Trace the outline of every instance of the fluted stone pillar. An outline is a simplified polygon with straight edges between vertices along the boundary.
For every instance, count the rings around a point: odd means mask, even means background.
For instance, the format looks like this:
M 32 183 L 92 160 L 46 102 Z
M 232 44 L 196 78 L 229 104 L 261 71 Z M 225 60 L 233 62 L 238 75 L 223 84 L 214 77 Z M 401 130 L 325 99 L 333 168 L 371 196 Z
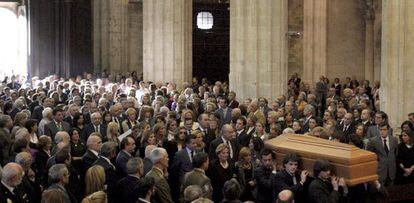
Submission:
M 105 69 L 109 70 L 111 73 L 116 74 L 120 73 L 124 74 L 127 72 L 135 71 L 142 72 L 142 22 L 142 14 L 142 5 L 139 3 L 132 3 L 128 0 L 93 0 L 93 43 L 94 69 L 95 73 L 99 73 Z
M 287 12 L 288 14 L 287 0 L 230 0 L 230 75 L 229 75 L 230 89 L 235 91 L 240 99 L 247 98 L 255 98 L 262 96 L 268 98 L 275 99 L 278 95 L 285 94 L 287 90 L 287 39 L 286 35 L 287 29 Z
M 389 115 L 389 119 L 391 126 L 395 128 L 399 126 L 403 121 L 407 119 L 407 114 L 414 111 L 413 105 L 414 97 L 414 91 L 411 90 L 414 85 L 414 37 L 414 1 L 410 0 L 383 0 L 382 5 L 382 49 L 380 103 L 380 108 Z
M 144 32 L 143 37 L 143 68 L 144 80 L 153 81 L 173 82 L 180 84 L 186 81 L 191 82 L 192 74 L 192 1 L 186 0 L 143 0 L 143 28 Z
M 375 74 L 374 65 L 374 27 L 373 23 L 374 19 L 373 6 L 372 0 L 366 0 L 365 21 L 365 79 L 370 81 L 373 82 L 374 80 L 374 72 Z
M 326 76 L 327 70 L 326 66 L 327 62 L 327 4 L 328 0 L 304 0 L 304 30 L 303 34 L 304 40 L 303 39 L 304 46 L 303 44 L 304 49 L 303 54 L 304 60 L 303 81 L 309 83 L 307 84 L 314 85 L 318 81 L 320 76 L 322 75 Z

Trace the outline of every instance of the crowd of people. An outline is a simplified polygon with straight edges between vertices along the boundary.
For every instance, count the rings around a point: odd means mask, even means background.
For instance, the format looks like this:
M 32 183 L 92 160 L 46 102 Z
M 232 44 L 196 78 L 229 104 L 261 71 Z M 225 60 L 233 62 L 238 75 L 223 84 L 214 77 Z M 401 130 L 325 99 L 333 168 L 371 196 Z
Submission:
M 205 77 L 199 82 L 195 77 L 191 83 L 184 83 L 179 87 L 173 83 L 139 81 L 135 73 L 113 77 L 104 74 L 99 77 L 86 73 L 82 76 L 66 79 L 54 75 L 41 79 L 36 77 L 22 83 L 16 75 L 5 79 L 0 86 L 0 202 L 153 202 L 157 203 L 180 202 L 255 202 L 262 203 L 285 202 L 364 202 L 387 197 L 386 187 L 396 184 L 408 184 L 414 182 L 414 113 L 409 114 L 406 122 L 402 123 L 399 138 L 389 125 L 387 114 L 379 109 L 379 82 L 371 87 L 369 81 L 358 81 L 347 77 L 343 84 L 338 77 L 331 82 L 323 75 L 316 84 L 305 84 L 296 73 L 289 80 L 287 94 L 272 98 L 247 98 L 240 102 L 225 82 L 210 83 Z M 275 153 L 263 145 L 267 141 L 284 133 L 306 134 L 337 142 L 351 144 L 377 154 L 379 180 L 349 187 L 343 178 L 335 176 L 331 163 L 324 159 L 317 159 L 313 168 L 301 168 L 301 157 L 294 153 L 284 156 L 282 165 L 277 165 Z

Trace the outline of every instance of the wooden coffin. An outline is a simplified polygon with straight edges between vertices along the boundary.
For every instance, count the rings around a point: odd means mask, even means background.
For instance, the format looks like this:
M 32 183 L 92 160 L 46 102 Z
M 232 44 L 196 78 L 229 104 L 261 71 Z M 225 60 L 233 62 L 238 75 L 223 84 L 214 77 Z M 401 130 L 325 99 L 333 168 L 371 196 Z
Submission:
M 332 173 L 337 176 L 345 178 L 347 185 L 351 186 L 362 183 L 373 181 L 378 179 L 377 170 L 378 163 L 376 154 L 365 150 L 360 149 L 352 145 L 331 141 L 307 135 L 285 134 L 265 142 L 266 146 L 276 152 L 278 166 L 282 166 L 283 157 L 289 153 L 296 152 L 301 158 L 301 164 L 303 169 L 308 169 L 312 174 L 313 170 L 313 165 L 317 158 L 324 158 L 330 161 L 333 167 Z

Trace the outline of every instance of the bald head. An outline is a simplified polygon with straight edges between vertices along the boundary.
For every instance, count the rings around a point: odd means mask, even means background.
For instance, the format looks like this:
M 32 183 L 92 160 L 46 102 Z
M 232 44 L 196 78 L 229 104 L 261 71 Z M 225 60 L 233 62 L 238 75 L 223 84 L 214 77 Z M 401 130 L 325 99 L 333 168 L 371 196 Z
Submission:
M 288 190 L 283 190 L 278 194 L 278 198 L 277 202 L 280 203 L 289 203 L 294 202 L 294 199 L 292 191 Z
M 92 136 L 89 136 L 87 140 L 87 144 L 88 148 L 97 152 L 100 152 L 102 145 L 102 139 L 98 136 L 94 135 L 90 135 Z
M 235 136 L 235 132 L 233 126 L 229 124 L 225 124 L 225 126 L 224 124 L 221 130 L 222 137 L 227 140 L 230 140 L 234 138 Z
M 15 163 L 9 163 L 4 166 L 2 173 L 1 181 L 8 185 L 9 187 L 13 187 L 13 188 L 17 186 L 21 183 L 23 176 L 23 169 L 19 164 Z

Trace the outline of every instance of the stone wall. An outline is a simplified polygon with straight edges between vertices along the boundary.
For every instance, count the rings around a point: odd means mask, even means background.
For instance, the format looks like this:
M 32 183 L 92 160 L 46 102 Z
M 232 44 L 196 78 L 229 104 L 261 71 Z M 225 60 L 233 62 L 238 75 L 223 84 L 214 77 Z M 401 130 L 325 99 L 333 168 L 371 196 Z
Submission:
M 346 75 L 356 77 L 356 79 L 364 79 L 364 70 L 365 34 L 364 9 L 363 11 L 364 2 L 359 0 L 328 0 L 328 20 L 327 43 L 327 76 L 330 78 L 339 77 L 342 82 Z
M 292 36 L 288 37 L 288 76 L 290 76 L 295 72 L 302 76 L 303 72 L 303 35 L 299 36 Z M 288 30 L 291 31 L 299 32 L 303 34 L 303 6 L 304 0 L 288 0 Z

